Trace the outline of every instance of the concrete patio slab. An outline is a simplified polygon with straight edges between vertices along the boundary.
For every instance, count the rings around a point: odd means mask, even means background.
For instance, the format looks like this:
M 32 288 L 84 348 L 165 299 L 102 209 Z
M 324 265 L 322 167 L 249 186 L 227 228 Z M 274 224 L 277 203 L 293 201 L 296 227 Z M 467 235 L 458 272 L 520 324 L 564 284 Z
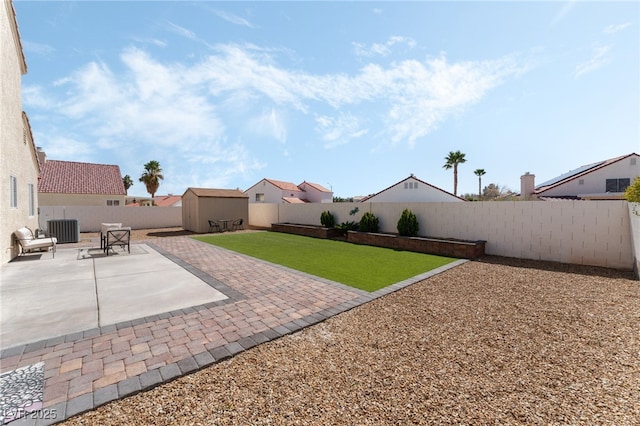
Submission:
M 21 260 L 9 263 L 2 268 L 0 286 L 0 347 L 7 348 L 40 340 L 127 321 L 198 305 L 223 300 L 227 297 L 200 279 L 146 245 L 133 245 L 131 253 L 118 251 L 115 255 L 104 256 L 100 249 L 59 249 L 54 258 L 52 253 L 34 254 L 35 260 Z

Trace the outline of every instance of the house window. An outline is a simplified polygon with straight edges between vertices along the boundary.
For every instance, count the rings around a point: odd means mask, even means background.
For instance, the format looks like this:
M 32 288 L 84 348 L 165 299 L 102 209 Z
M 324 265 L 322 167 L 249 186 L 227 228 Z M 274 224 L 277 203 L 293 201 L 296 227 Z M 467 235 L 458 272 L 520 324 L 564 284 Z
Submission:
M 404 189 L 412 189 L 417 188 L 417 183 L 411 182 L 405 182 L 404 185 Z
M 408 189 L 408 182 L 405 182 L 404 185 L 404 189 Z
M 580 185 L 584 185 L 584 179 L 579 179 L 578 184 Z
M 630 165 L 636 165 L 636 158 L 634 157 L 633 156 L 630 160 Z
M 29 205 L 29 216 L 34 216 L 35 214 L 35 195 L 34 184 L 28 184 Z
M 619 178 L 617 179 L 606 179 L 606 192 L 625 192 L 626 188 L 630 186 L 630 178 Z
M 107 206 L 119 206 L 119 200 L 107 200 Z
M 414 189 L 417 189 L 418 188 L 418 184 L 416 181 L 414 184 Z
M 18 207 L 17 198 L 17 177 L 15 176 L 10 176 L 10 207 L 12 208 L 16 208 Z
M 255 201 L 258 202 L 264 202 L 264 193 L 256 193 L 255 196 Z

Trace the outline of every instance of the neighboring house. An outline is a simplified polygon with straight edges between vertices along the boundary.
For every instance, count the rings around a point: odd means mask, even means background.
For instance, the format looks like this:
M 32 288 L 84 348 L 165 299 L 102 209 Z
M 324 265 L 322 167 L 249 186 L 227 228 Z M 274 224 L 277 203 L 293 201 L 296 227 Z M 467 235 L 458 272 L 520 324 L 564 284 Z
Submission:
M 126 198 L 126 206 L 151 206 L 153 205 L 165 207 L 182 207 L 182 197 L 170 194 L 165 196 L 155 196 L 152 200 L 151 198 L 137 197 L 139 198 L 128 196 Z
M 333 203 L 333 192 L 318 184 L 304 181 L 299 186 L 292 183 L 265 178 L 252 186 L 244 192 L 249 198 L 250 203 Z
M 14 8 L 11 1 L 3 0 L 0 6 L 0 75 L 0 225 L 0 265 L 7 262 L 19 254 L 19 248 L 12 234 L 24 225 L 34 230 L 38 227 L 38 202 L 36 190 L 40 169 L 28 117 L 22 110 L 21 78 L 28 70 L 23 52 Z
M 466 201 L 462 198 L 454 195 L 417 178 L 412 173 L 410 176 L 391 186 L 373 195 L 361 199 L 360 202 L 461 202 Z
M 126 193 L 119 166 L 67 161 L 47 160 L 43 152 L 39 149 L 38 153 L 41 159 L 42 169 L 41 178 L 38 184 L 38 193 L 40 206 L 125 206 Z
M 624 193 L 626 189 L 640 174 L 640 155 L 633 153 L 583 166 L 535 186 L 535 175 L 527 173 L 521 177 L 521 197 L 525 199 L 573 199 L 596 200 L 617 200 L 624 199 Z
M 182 197 L 173 195 L 174 194 L 170 194 L 165 196 L 155 196 L 153 200 L 155 205 L 165 207 L 182 207 Z

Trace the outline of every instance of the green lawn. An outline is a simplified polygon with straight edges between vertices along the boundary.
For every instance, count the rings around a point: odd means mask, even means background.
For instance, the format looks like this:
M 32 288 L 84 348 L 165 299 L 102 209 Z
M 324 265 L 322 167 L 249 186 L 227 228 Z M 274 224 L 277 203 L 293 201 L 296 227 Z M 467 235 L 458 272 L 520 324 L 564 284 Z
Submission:
M 352 244 L 339 241 L 327 240 L 274 232 L 256 232 L 254 233 L 228 233 L 209 236 L 194 237 L 201 241 L 321 277 L 370 292 L 420 274 L 449 263 L 457 259 L 425 254 Z

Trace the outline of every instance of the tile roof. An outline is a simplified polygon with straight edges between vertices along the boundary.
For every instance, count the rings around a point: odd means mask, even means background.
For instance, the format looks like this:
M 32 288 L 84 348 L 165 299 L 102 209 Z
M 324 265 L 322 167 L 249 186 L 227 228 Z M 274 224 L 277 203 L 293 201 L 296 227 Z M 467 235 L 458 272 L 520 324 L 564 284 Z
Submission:
M 155 196 L 153 202 L 158 206 L 172 206 L 177 203 L 181 201 L 182 197 L 180 196 L 170 195 L 166 195 L 168 196 Z
M 197 188 L 189 187 L 185 192 L 185 194 L 190 191 L 194 193 L 196 196 L 203 197 L 208 197 L 231 198 L 248 198 L 248 196 L 241 191 L 237 189 L 226 189 L 204 188 Z
M 267 179 L 265 178 L 264 180 L 283 190 L 294 191 L 301 191 L 301 189 L 296 185 L 290 182 L 278 181 L 279 180 Z
M 45 193 L 82 194 L 115 195 L 127 195 L 122 179 L 119 167 L 120 166 L 77 162 L 50 160 L 46 160 L 42 166 L 42 172 L 38 184 L 38 192 Z
M 296 197 L 282 197 L 282 198 L 286 203 L 293 204 L 303 204 L 308 203 L 308 200 L 301 199 Z
M 306 181 L 304 181 L 298 186 L 301 187 L 302 187 L 303 184 L 306 184 L 312 187 L 321 192 L 325 192 L 328 193 L 333 192 L 319 184 Z

